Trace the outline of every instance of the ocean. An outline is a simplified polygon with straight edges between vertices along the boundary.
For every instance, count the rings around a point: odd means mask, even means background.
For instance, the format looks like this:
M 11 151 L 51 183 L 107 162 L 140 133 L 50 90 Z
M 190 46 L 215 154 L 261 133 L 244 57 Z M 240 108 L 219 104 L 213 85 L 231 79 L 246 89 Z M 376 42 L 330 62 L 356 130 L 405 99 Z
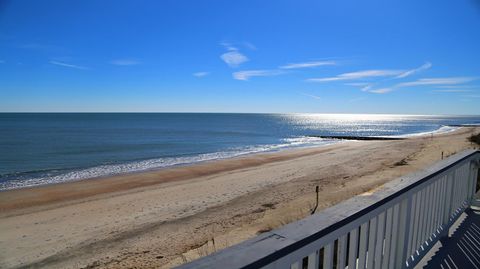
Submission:
M 307 114 L 246 114 L 212 113 L 0 113 L 0 190 L 4 190 L 39 185 L 100 177 L 124 173 L 136 172 L 234 157 L 253 153 L 277 151 L 292 148 L 328 145 L 340 141 L 317 138 L 312 136 L 406 136 L 438 132 L 447 132 L 455 129 L 450 125 L 469 124 L 480 124 L 480 116 L 427 116 L 393 115 Z

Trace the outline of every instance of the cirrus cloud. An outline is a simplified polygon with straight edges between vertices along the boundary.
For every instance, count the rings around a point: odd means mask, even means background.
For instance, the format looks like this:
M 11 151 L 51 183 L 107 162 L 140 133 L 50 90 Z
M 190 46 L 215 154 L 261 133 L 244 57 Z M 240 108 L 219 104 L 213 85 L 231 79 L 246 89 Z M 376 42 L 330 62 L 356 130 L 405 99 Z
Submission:
M 450 93 L 467 92 L 472 92 L 472 90 L 464 89 L 445 89 L 443 90 L 434 90 L 431 92 L 435 92 Z
M 397 84 L 397 87 L 418 86 L 431 85 L 454 85 L 467 83 L 472 81 L 476 79 L 475 77 L 444 77 L 442 78 L 424 78 L 414 81 Z
M 53 61 L 49 61 L 49 63 L 55 65 L 65 67 L 77 69 L 84 69 L 82 70 L 88 69 L 87 67 L 71 64 L 63 62 L 55 61 L 51 60 Z
M 381 88 L 379 89 L 372 89 L 366 90 L 367 92 L 379 94 L 383 94 L 388 93 L 394 90 L 393 88 Z
M 314 99 L 320 100 L 322 98 L 319 96 L 315 95 L 302 92 L 300 92 L 300 94 Z
M 279 70 L 247 70 L 245 71 L 241 71 L 235 72 L 232 74 L 234 79 L 239 80 L 247 81 L 248 80 L 252 77 L 257 77 L 274 76 L 279 75 L 285 73 Z
M 126 66 L 137 65 L 141 63 L 137 60 L 133 59 L 115 59 L 117 60 L 112 60 L 110 63 L 114 65 L 122 66 Z
M 334 77 L 314 78 L 307 79 L 307 81 L 316 82 L 326 82 L 351 80 L 366 79 L 377 77 L 392 77 L 396 79 L 404 78 L 418 73 L 424 70 L 431 68 L 432 64 L 429 62 L 427 62 L 420 67 L 408 70 L 399 70 L 385 69 L 363 70 L 359 71 L 340 74 Z
M 193 77 L 194 76 L 199 78 L 204 77 L 210 74 L 211 73 L 203 71 L 201 72 L 197 72 L 193 73 Z
M 397 76 L 405 72 L 401 70 L 363 70 L 361 71 L 360 71 L 345 73 L 338 75 L 334 77 L 314 78 L 307 79 L 307 81 L 314 82 L 323 82 L 338 81 L 349 80 L 362 79 L 376 77 Z
M 444 86 L 459 85 L 470 82 L 476 79 L 475 77 L 444 77 L 440 78 L 424 78 L 409 82 L 399 83 L 388 88 L 378 89 L 372 89 L 373 85 L 370 85 L 363 88 L 362 91 L 374 93 L 387 93 L 400 88 L 422 86 L 434 86 L 439 87 Z M 454 90 L 439 90 L 436 92 L 454 92 Z M 460 92 L 459 90 L 455 90 L 455 92 Z
M 414 69 L 408 70 L 401 74 L 396 77 L 397 78 L 404 78 L 413 75 L 417 73 L 428 69 L 432 67 L 432 64 L 430 62 L 426 62 L 426 63 L 419 67 Z
M 333 65 L 337 65 L 338 64 L 334 61 L 310 61 L 312 62 L 293 63 L 287 64 L 279 67 L 279 68 L 284 69 L 290 69 L 309 68 L 321 66 Z

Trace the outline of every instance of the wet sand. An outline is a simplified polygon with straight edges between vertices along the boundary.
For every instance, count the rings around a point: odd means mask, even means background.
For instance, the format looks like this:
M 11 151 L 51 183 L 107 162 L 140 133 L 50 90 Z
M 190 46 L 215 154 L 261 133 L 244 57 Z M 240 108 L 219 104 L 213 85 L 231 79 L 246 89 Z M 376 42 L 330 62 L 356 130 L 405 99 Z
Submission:
M 69 268 L 89 267 L 94 268 L 167 268 L 233 244 L 262 232 L 305 216 L 313 205 L 315 186 L 320 185 L 321 209 L 355 195 L 374 189 L 389 180 L 426 167 L 439 160 L 443 151 L 445 156 L 472 147 L 466 140 L 475 128 L 462 128 L 452 133 L 390 141 L 349 141 L 323 147 L 292 150 L 275 153 L 261 154 L 162 170 L 8 191 L 0 192 L 0 268 L 30 267 Z

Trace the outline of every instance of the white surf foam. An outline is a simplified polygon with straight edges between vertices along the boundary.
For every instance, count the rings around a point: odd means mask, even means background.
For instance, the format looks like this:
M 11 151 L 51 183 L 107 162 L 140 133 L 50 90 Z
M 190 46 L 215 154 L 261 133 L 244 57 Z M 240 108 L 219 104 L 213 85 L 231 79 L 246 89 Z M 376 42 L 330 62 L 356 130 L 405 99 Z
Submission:
M 251 146 L 239 148 L 234 148 L 228 151 L 202 154 L 184 157 L 172 157 L 151 159 L 120 164 L 102 165 L 84 169 L 69 172 L 53 176 L 38 177 L 25 179 L 11 180 L 0 182 L 0 190 L 4 190 L 30 187 L 40 185 L 51 184 L 95 178 L 135 172 L 139 172 L 165 168 L 175 166 L 184 165 L 216 160 L 231 158 L 255 153 L 279 151 L 284 149 L 327 145 L 340 142 L 319 138 L 301 136 L 303 137 L 296 137 L 283 139 L 280 144 L 263 145 Z
M 394 136 L 391 137 L 407 138 L 410 137 L 423 136 L 435 134 L 443 134 L 452 132 L 457 130 L 461 127 L 445 126 L 443 126 L 438 129 L 433 131 L 423 132 L 409 134 Z

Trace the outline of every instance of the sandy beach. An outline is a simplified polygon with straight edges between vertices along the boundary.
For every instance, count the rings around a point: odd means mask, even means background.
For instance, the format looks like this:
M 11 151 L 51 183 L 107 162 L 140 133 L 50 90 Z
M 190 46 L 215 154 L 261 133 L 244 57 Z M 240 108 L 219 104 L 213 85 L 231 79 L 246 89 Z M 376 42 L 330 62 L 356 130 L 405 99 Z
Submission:
M 450 133 L 430 135 L 392 141 L 347 141 L 323 147 L 287 150 L 281 152 L 260 154 L 161 170 L 0 192 L 0 268 L 168 268 L 213 252 L 307 215 L 315 200 L 315 186 L 320 186 L 320 209 L 324 208 L 358 194 L 374 190 L 382 184 L 399 176 L 425 168 L 441 159 L 442 151 L 445 157 L 473 146 L 465 139 L 474 132 L 478 133 L 480 128 L 466 127 Z

